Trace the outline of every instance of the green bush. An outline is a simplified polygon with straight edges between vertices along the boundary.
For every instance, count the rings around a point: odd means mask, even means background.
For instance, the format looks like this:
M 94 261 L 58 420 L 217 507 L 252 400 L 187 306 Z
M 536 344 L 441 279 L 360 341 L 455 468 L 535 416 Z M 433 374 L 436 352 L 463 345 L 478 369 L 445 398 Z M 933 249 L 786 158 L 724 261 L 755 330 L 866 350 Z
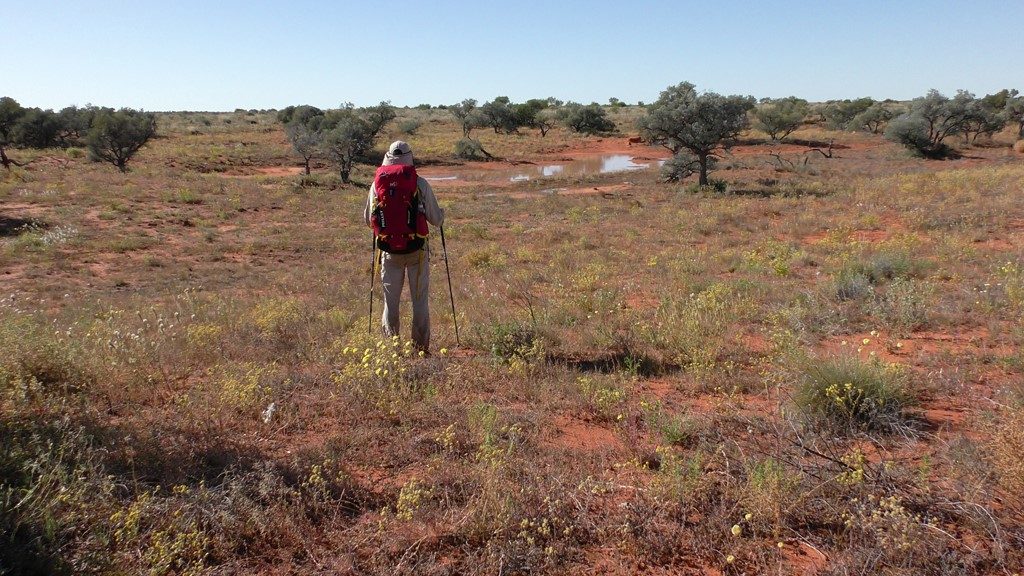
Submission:
M 97 161 L 105 161 L 114 165 L 122 172 L 127 172 L 127 163 L 156 132 L 156 118 L 155 114 L 128 109 L 122 109 L 116 112 L 106 111 L 97 114 L 86 138 L 90 157 Z
M 52 389 L 76 390 L 87 386 L 95 380 L 92 372 L 86 367 L 85 352 L 70 339 L 51 332 L 45 324 L 26 317 L 7 315 L 0 317 L 0 349 L 5 350 L 0 362 L 0 398 L 7 396 L 23 397 L 41 390 Z
M 490 343 L 490 349 L 493 356 L 503 363 L 509 363 L 516 360 L 530 362 L 535 360 L 543 355 L 543 341 L 537 331 L 532 327 L 519 324 L 498 322 L 491 326 Z
M 837 358 L 810 360 L 804 366 L 794 394 L 794 401 L 798 410 L 813 424 L 826 426 L 839 430 L 891 431 L 906 423 L 906 409 L 915 403 L 909 388 L 907 371 L 898 365 L 885 364 L 875 359 L 866 361 L 856 356 L 842 356 Z
M 661 177 L 664 182 L 679 182 L 694 174 L 698 173 L 700 169 L 699 159 L 688 151 L 682 150 L 669 159 L 665 161 L 661 168 Z M 708 170 L 713 170 L 716 163 L 714 158 L 709 158 Z
M 850 122 L 858 115 L 864 112 L 873 106 L 875 102 L 871 97 L 865 97 L 854 100 L 829 101 L 822 112 L 822 115 L 830 128 L 840 130 L 847 129 Z
M 971 120 L 974 116 L 975 99 L 972 93 L 960 91 L 952 98 L 947 97 L 935 90 L 930 90 L 926 96 L 917 98 L 912 101 L 908 112 L 892 120 L 885 131 L 885 137 L 904 146 L 923 157 L 939 159 L 953 155 L 953 150 L 943 141 L 949 137 L 965 133 L 970 127 Z
M 894 117 L 894 113 L 885 104 L 880 102 L 876 102 L 862 112 L 853 117 L 847 124 L 847 128 L 854 131 L 859 130 L 867 131 L 877 135 L 882 127 Z
M 470 138 L 463 138 L 455 143 L 455 156 L 462 159 L 471 160 L 485 160 L 486 157 L 480 143 Z
M 399 123 L 399 130 L 402 134 L 409 135 L 415 135 L 415 132 L 419 129 L 422 124 L 420 120 L 416 119 L 408 119 Z
M 100 457 L 85 433 L 65 420 L 50 422 L 17 422 L 0 419 L 0 533 L 4 534 L 0 548 L 0 572 L 7 574 L 92 574 L 107 573 L 113 560 L 107 545 L 112 531 L 108 526 L 109 496 L 115 489 L 112 478 L 104 474 L 99 465 Z
M 573 132 L 595 135 L 615 131 L 615 124 L 606 117 L 606 113 L 600 105 L 594 104 L 589 105 L 571 104 L 564 109 L 564 122 Z
M 915 116 L 903 115 L 891 121 L 884 133 L 886 138 L 909 149 L 918 155 L 927 158 L 941 158 L 949 155 L 952 150 L 946 145 L 942 143 L 933 143 L 930 139 L 928 133 L 928 123 L 925 119 Z
M 886 250 L 874 254 L 866 258 L 847 262 L 836 274 L 837 294 L 841 300 L 854 299 L 866 293 L 863 289 L 868 288 L 860 285 L 865 281 L 875 286 L 900 278 L 907 278 L 915 275 L 920 267 L 907 252 L 898 250 Z
M 769 100 L 760 104 L 754 111 L 754 115 L 757 120 L 756 127 L 769 135 L 772 140 L 778 140 L 786 137 L 800 126 L 809 109 L 808 101 L 792 96 L 773 100 Z
M 725 180 L 710 178 L 708 185 L 702 185 L 698 182 L 694 182 L 685 187 L 685 192 L 692 194 L 724 194 L 728 189 L 728 184 Z
M 834 281 L 834 291 L 837 298 L 841 301 L 846 301 L 857 300 L 871 293 L 872 289 L 871 283 L 868 277 L 860 271 L 851 269 L 843 269 L 836 277 Z

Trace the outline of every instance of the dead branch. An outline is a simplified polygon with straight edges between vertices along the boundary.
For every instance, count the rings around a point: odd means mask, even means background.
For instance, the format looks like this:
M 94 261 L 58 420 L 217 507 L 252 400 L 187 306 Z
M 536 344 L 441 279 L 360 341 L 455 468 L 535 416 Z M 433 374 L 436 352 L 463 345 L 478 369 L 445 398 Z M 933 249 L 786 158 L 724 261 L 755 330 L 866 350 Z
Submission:
M 776 152 L 770 152 L 767 154 L 776 160 L 778 170 L 795 170 L 795 164 L 790 160 L 783 158 L 780 153 Z M 771 165 L 776 165 L 771 162 L 767 162 Z
M 806 152 L 816 152 L 820 153 L 824 157 L 830 159 L 834 157 L 833 152 L 833 147 L 834 139 L 830 139 L 829 144 L 827 149 L 827 153 L 819 148 L 812 148 Z

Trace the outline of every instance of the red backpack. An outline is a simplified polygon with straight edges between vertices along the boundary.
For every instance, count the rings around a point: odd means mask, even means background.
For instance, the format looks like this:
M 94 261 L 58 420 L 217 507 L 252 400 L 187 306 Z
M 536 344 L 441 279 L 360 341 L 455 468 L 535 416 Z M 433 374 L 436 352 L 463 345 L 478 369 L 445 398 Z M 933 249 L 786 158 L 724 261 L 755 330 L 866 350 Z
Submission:
M 418 177 L 414 167 L 406 165 L 379 166 L 374 177 L 375 206 L 371 216 L 371 223 L 379 248 L 387 253 L 406 254 L 421 249 L 429 232 L 425 215 L 419 209 L 420 199 L 417 183 Z

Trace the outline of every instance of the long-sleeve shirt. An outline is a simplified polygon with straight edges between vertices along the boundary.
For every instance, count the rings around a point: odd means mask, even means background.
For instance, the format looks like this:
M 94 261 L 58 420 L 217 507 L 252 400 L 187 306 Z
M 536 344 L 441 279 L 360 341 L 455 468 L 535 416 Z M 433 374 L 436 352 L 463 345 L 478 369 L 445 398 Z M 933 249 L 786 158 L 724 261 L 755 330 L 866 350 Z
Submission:
M 443 225 L 444 217 L 444 212 L 439 205 L 429 182 L 422 177 L 418 177 L 417 184 L 420 202 L 419 209 L 425 216 L 428 222 L 435 226 L 439 226 Z M 375 199 L 376 193 L 374 184 L 371 184 L 364 211 L 364 220 L 367 226 L 371 226 L 370 218 L 375 207 Z

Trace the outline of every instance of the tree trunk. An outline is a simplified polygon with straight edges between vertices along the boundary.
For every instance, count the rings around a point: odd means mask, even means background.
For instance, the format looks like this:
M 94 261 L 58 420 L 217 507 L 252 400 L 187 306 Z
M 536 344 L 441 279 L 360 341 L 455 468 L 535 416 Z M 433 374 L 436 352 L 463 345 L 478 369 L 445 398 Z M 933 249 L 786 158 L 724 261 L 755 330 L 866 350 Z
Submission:
M 6 155 L 4 150 L 2 146 L 0 146 L 0 161 L 5 169 L 10 170 L 11 161 Z
M 708 171 L 708 154 L 699 154 L 698 157 L 700 169 L 699 178 L 699 186 L 709 186 Z
M 309 175 L 311 174 L 310 165 L 310 160 L 311 159 L 307 158 L 304 163 L 305 175 Z
M 350 168 L 341 168 L 340 171 L 340 175 L 342 182 L 346 184 L 349 183 L 350 173 Z

